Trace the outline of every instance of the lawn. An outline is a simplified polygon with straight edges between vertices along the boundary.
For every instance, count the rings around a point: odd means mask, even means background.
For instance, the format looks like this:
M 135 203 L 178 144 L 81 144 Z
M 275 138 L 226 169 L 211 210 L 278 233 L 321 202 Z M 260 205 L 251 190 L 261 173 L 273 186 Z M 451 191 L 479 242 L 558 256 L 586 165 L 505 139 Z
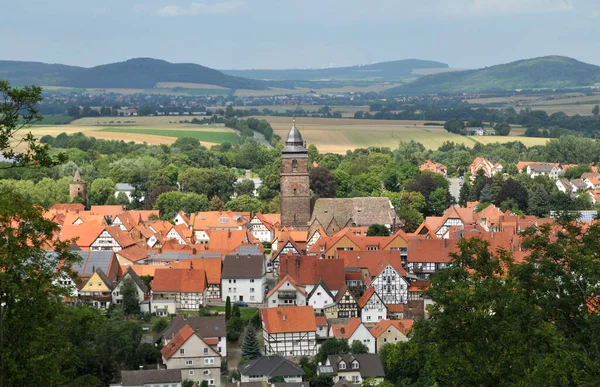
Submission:
M 259 308 L 253 307 L 240 307 L 240 314 L 242 319 L 245 320 L 249 320 L 257 313 L 258 309 Z M 225 306 L 210 306 L 206 308 L 207 312 L 213 313 L 216 312 L 220 314 L 225 314 Z
M 216 131 L 194 130 L 166 129 L 132 128 L 106 128 L 97 131 L 116 133 L 128 133 L 140 135 L 147 135 L 171 137 L 177 138 L 188 137 L 194 138 L 201 142 L 220 143 L 228 142 L 232 144 L 236 144 L 239 143 L 239 137 L 236 132 L 228 131 Z

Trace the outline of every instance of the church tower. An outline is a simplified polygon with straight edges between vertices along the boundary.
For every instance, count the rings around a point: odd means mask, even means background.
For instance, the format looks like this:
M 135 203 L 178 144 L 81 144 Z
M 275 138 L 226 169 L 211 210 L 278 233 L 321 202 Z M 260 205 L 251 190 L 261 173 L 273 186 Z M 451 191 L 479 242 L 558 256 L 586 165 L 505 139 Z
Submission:
M 307 229 L 311 217 L 310 206 L 310 188 L 308 168 L 308 151 L 299 130 L 297 128 L 294 121 L 293 125 L 290 130 L 282 152 L 282 166 L 280 176 L 281 223 L 285 227 L 293 227 L 296 229 Z
M 77 196 L 84 200 L 81 202 L 85 203 L 87 194 L 86 189 L 86 184 L 81 178 L 79 171 L 77 170 L 72 181 L 69 185 L 70 197 L 71 203 Z

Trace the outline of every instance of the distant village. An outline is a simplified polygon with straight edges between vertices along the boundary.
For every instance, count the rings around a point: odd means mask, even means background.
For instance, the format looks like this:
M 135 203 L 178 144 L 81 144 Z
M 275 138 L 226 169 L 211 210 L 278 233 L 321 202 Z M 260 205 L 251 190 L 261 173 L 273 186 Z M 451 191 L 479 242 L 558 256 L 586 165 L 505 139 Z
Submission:
M 226 315 L 199 316 L 197 312 L 203 308 L 231 303 L 240 308 L 259 307 L 261 347 L 261 356 L 239 366 L 240 377 L 231 386 L 261 386 L 268 383 L 309 387 L 298 359 L 304 356 L 314 357 L 325 342 L 332 338 L 363 343 L 368 353 L 328 355 L 326 362 L 318 364 L 317 374 L 331 376 L 335 386 L 354 386 L 369 381 L 376 384 L 384 380 L 384 368 L 379 354 L 383 345 L 410 340 L 413 322 L 428 318 L 430 276 L 449 265 L 461 239 L 480 238 L 489 243 L 492 249 L 502 248 L 511 252 L 518 263 L 528 252 L 521 247 L 520 231 L 553 222 L 552 218 L 519 215 L 492 205 L 477 211 L 479 202 L 468 202 L 465 208 L 453 204 L 440 216 L 428 216 L 414 233 L 406 233 L 393 205 L 387 197 L 320 198 L 311 206 L 308 167 L 308 152 L 299 130 L 293 125 L 282 151 L 281 188 L 281 214 L 269 214 L 226 211 L 179 213 L 172 219 L 161 220 L 159 210 L 128 210 L 122 205 L 91 206 L 88 210 L 83 204 L 57 204 L 45 212 L 45 217 L 61 225 L 59 241 L 76 240 L 70 248 L 82 261 L 72 267 L 73 277 L 64 276 L 59 283 L 71 290 L 67 303 L 85 303 L 104 311 L 123 302 L 122 286 L 127 281 L 134 281 L 141 313 L 174 318 L 154 341 L 162 345 L 162 360 L 151 370 L 122 371 L 120 386 L 181 386 L 186 379 L 200 384 L 221 385 L 221 365 L 233 361 L 228 345 Z M 559 191 L 572 194 L 589 193 L 593 203 L 600 201 L 600 182 L 598 170 L 582 174 L 581 178 L 569 180 L 563 176 L 572 165 L 520 161 L 515 167 L 531 176 L 545 175 L 554 180 Z M 506 167 L 483 158 L 476 158 L 468 169 L 472 178 L 480 174 L 491 177 Z M 427 159 L 419 169 L 446 176 L 448 167 Z M 86 186 L 77 173 L 71 185 L 71 198 L 86 196 Z M 369 229 L 380 224 L 390 232 L 387 236 L 369 235 Z M 584 222 L 594 220 L 596 211 L 579 211 L 579 219 Z M 129 186 L 121 185 L 120 192 L 127 192 Z M 46 254 L 54 254 L 50 245 Z

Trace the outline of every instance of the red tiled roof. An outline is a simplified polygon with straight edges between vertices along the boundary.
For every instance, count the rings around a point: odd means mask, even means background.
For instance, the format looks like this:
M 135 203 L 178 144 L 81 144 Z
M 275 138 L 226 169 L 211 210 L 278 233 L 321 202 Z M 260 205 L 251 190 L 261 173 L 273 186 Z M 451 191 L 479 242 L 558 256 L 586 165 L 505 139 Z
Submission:
M 221 284 L 222 258 L 201 258 L 197 259 L 184 260 L 177 262 L 171 263 L 170 267 L 174 269 L 200 269 L 205 270 L 208 284 Z
M 338 259 L 322 260 L 315 256 L 302 255 L 298 256 L 294 255 L 291 252 L 286 255 L 282 255 L 280 258 L 279 273 L 281 278 L 288 275 L 295 280 L 298 285 L 315 285 L 322 279 L 323 281 L 330 290 L 339 290 L 345 282 L 344 261 Z
M 376 325 L 372 327 L 370 331 L 373 336 L 377 339 L 384 333 L 388 330 L 388 328 L 392 326 L 399 330 L 401 333 L 405 334 L 412 328 L 413 324 L 413 320 L 380 320 Z
M 325 316 L 316 316 L 315 318 L 316 322 L 316 326 L 318 327 L 323 326 L 328 326 L 328 324 L 327 320 Z
M 193 230 L 206 230 L 218 228 L 220 229 L 229 228 L 235 228 L 243 226 L 248 222 L 250 216 L 249 212 L 218 211 L 217 211 L 210 211 L 206 212 L 200 212 L 195 215 L 193 223 Z
M 170 292 L 193 293 L 197 293 L 204 292 L 206 288 L 206 272 L 201 269 L 183 269 L 162 268 L 155 270 L 154 278 L 152 282 L 152 292 Z
M 415 238 L 413 239 L 409 239 L 408 250 L 408 256 L 407 260 L 409 263 L 414 262 L 446 263 L 450 261 L 450 254 L 458 252 L 457 239 L 425 239 Z
M 138 246 L 139 245 L 132 245 L 117 252 L 117 254 L 132 262 L 136 262 L 143 259 L 147 258 L 149 253 L 150 249 Z
M 389 313 L 400 313 L 404 312 L 405 307 L 404 304 L 386 304 Z
M 430 282 L 422 281 L 415 281 L 410 284 L 409 288 L 409 292 L 421 292 L 429 289 L 431 286 Z
M 374 295 L 376 295 L 375 291 L 373 287 L 369 287 L 365 292 L 361 298 L 357 301 L 357 303 L 360 308 L 363 308 L 371 298 Z
M 60 240 L 63 241 L 75 238 L 77 238 L 76 245 L 83 249 L 88 249 L 91 245 L 104 230 L 104 226 L 97 222 L 93 221 L 91 222 L 85 222 L 78 225 L 68 224 L 64 223 L 60 236 Z
M 203 341 L 208 345 L 218 345 L 219 343 L 219 339 L 217 338 L 203 338 Z
M 260 310 L 261 316 L 266 332 L 270 334 L 281 333 L 306 332 L 312 332 L 316 331 L 316 322 L 313 306 L 286 306 L 288 307 L 264 308 Z
M 340 251 L 337 256 L 344 261 L 345 267 L 367 269 L 371 277 L 376 277 L 389 263 L 401 276 L 406 276 L 405 270 L 402 266 L 400 251 L 396 250 L 379 250 L 375 251 Z
M 331 329 L 333 337 L 340 339 L 340 338 L 349 339 L 356 330 L 361 324 L 361 319 L 355 317 L 350 319 L 347 323 L 337 324 L 332 324 Z
M 194 330 L 187 323 L 174 337 L 166 346 L 161 349 L 161 353 L 166 360 L 170 359 L 172 355 L 176 353 L 179 348 L 194 334 Z

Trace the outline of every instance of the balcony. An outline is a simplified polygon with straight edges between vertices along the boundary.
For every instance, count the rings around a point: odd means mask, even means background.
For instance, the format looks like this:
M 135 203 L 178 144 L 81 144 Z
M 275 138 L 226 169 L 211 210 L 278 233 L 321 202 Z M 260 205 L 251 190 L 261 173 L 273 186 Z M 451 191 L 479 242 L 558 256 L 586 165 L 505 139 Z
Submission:
M 286 300 L 292 299 L 296 299 L 297 293 L 296 291 L 292 291 L 282 290 L 278 292 L 278 298 L 281 299 L 288 299 Z

